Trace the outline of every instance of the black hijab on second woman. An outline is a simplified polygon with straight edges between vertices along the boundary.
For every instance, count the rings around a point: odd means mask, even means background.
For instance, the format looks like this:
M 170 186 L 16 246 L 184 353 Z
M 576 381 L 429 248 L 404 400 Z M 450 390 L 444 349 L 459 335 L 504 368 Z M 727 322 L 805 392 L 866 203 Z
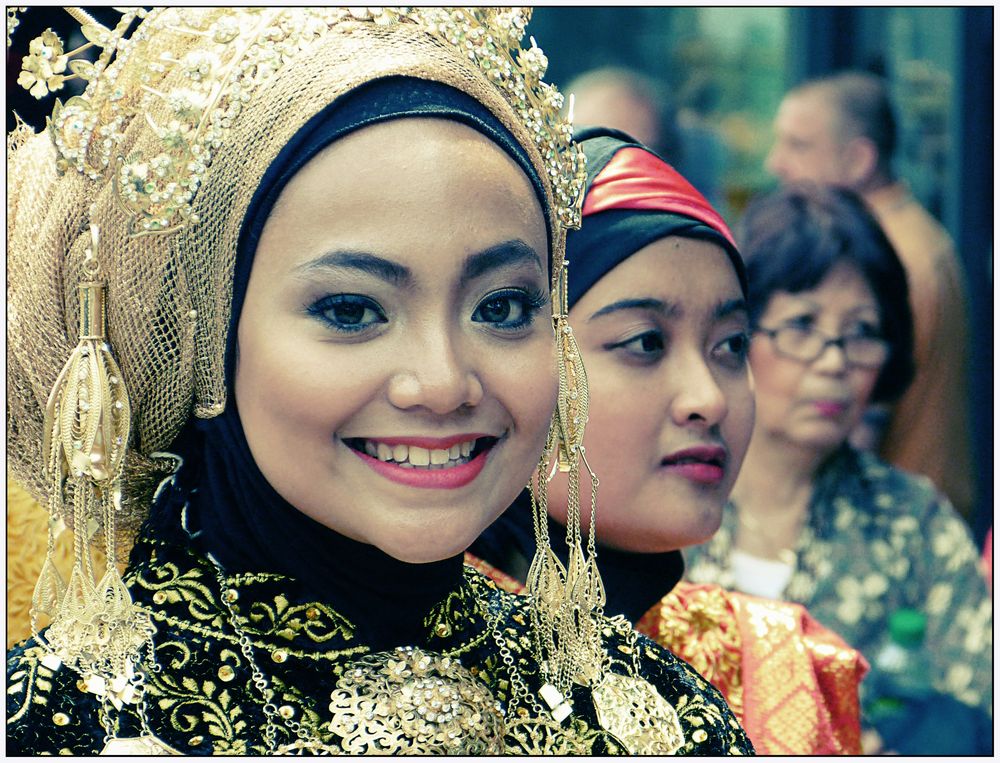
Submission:
M 515 160 L 531 181 L 544 210 L 547 201 L 537 174 L 522 147 L 497 118 L 473 98 L 443 84 L 406 77 L 388 77 L 353 90 L 324 109 L 302 127 L 267 170 L 245 214 L 234 273 L 232 316 L 227 340 L 226 373 L 229 396 L 224 412 L 211 420 L 191 420 L 173 448 L 185 461 L 176 479 L 178 489 L 163 491 L 150 517 L 150 522 L 165 521 L 165 514 L 180 510 L 189 499 L 188 526 L 196 542 L 228 572 L 269 572 L 290 576 L 308 598 L 331 603 L 356 626 L 356 634 L 376 651 L 419 640 L 427 611 L 453 589 L 462 576 L 462 555 L 429 564 L 410 564 L 391 557 L 371 545 L 354 541 L 313 520 L 283 499 L 269 484 L 252 457 L 238 413 L 233 387 L 238 353 L 237 328 L 256 249 L 267 218 L 286 184 L 308 161 L 339 138 L 368 125 L 406 117 L 434 117 L 458 121 L 483 133 Z

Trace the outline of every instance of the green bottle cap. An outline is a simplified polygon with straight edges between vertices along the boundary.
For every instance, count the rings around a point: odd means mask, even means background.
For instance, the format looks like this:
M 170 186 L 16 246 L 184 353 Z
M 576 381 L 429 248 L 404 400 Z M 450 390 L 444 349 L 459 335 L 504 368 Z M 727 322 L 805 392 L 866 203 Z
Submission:
M 915 646 L 921 644 L 924 638 L 926 627 L 926 617 L 922 612 L 912 609 L 905 608 L 897 610 L 890 615 L 889 626 L 890 635 L 893 641 L 902 646 Z

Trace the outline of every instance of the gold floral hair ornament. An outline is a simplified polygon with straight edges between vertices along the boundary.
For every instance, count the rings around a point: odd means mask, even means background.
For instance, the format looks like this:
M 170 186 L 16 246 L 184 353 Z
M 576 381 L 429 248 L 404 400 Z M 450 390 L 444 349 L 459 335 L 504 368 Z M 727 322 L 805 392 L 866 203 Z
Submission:
M 86 93 L 55 105 L 49 124 L 64 169 L 74 168 L 94 179 L 113 162 L 125 125 L 143 109 L 145 93 L 159 98 L 169 106 L 169 119 L 158 121 L 143 111 L 160 140 L 157 152 L 118 158 L 114 170 L 118 198 L 131 217 L 133 235 L 169 232 L 199 220 L 191 205 L 215 151 L 254 90 L 264 85 L 294 54 L 319 41 L 330 28 L 351 23 L 369 23 L 381 26 L 416 24 L 475 63 L 509 102 L 532 134 L 547 167 L 559 219 L 566 228 L 579 227 L 585 174 L 583 154 L 573 145 L 571 123 L 560 116 L 564 99 L 557 89 L 542 81 L 548 60 L 534 42 L 525 50 L 520 45 L 531 9 L 465 8 L 374 8 L 272 9 L 236 9 L 220 16 L 128 10 L 113 30 L 105 28 L 78 9 L 69 9 L 80 22 L 88 44 L 64 54 L 61 40 L 49 29 L 31 43 L 31 54 L 24 59 L 19 83 L 39 98 L 75 76 L 90 81 Z M 181 36 L 201 37 L 207 43 L 176 59 L 166 52 L 150 57 L 146 41 L 162 27 Z M 94 45 L 104 50 L 96 63 L 68 58 Z M 148 19 L 129 39 L 123 35 L 136 17 Z M 166 76 L 180 70 L 182 77 Z M 136 58 L 139 66 L 126 64 Z

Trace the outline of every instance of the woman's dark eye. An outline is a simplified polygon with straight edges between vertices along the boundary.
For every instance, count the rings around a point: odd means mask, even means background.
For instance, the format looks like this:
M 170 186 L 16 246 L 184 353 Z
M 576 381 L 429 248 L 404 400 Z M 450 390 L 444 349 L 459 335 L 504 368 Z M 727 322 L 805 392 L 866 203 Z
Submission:
M 843 333 L 847 336 L 854 336 L 868 338 L 883 338 L 882 331 L 878 325 L 863 321 L 853 326 L 847 327 Z
M 716 355 L 725 361 L 730 362 L 737 366 L 741 366 L 746 362 L 750 344 L 750 336 L 745 332 L 740 332 L 726 338 L 716 346 L 715 351 Z
M 357 333 L 379 323 L 388 322 L 385 314 L 375 301 L 367 297 L 351 294 L 326 296 L 309 307 L 308 311 L 336 331 L 347 333 Z
M 646 359 L 657 356 L 663 352 L 665 348 L 665 340 L 663 334 L 659 331 L 648 331 L 641 334 L 613 345 L 612 348 L 620 348 L 626 350 L 629 354 Z
M 471 318 L 475 322 L 489 324 L 495 328 L 507 331 L 514 331 L 532 324 L 535 315 L 544 303 L 544 297 L 519 290 L 505 290 L 487 295 L 477 306 Z
M 797 328 L 810 328 L 814 326 L 815 322 L 815 317 L 810 314 L 803 314 L 791 318 L 783 324 L 787 326 Z

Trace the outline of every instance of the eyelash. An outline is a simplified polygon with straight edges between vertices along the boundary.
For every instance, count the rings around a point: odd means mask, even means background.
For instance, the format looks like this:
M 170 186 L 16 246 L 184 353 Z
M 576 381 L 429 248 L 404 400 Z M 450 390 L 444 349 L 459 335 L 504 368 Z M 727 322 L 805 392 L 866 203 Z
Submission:
M 624 349 L 629 356 L 649 364 L 656 362 L 663 354 L 666 342 L 663 333 L 657 330 L 650 330 L 620 342 L 606 345 L 604 349 L 610 350 Z M 749 350 L 750 338 L 748 333 L 741 331 L 726 338 L 712 349 L 712 353 L 719 361 L 737 368 L 742 368 L 746 362 Z M 650 338 L 657 339 L 659 346 L 653 349 L 630 349 L 630 346 L 639 344 L 645 345 L 645 340 Z M 717 354 L 719 350 L 735 341 L 738 343 L 736 349 L 728 349 L 729 356 Z M 735 362 L 731 361 L 735 356 Z
M 545 293 L 541 291 L 531 291 L 520 289 L 502 289 L 486 295 L 478 304 L 473 312 L 472 321 L 479 323 L 485 323 L 498 330 L 506 332 L 516 332 L 530 326 L 534 321 L 536 315 L 547 302 Z M 519 304 L 521 309 L 521 314 L 514 322 L 504 321 L 491 321 L 476 317 L 487 303 L 499 300 L 505 300 Z
M 378 323 L 386 323 L 387 319 L 380 306 L 373 300 L 362 295 L 354 294 L 339 294 L 324 297 L 314 303 L 307 308 L 307 312 L 321 321 L 329 327 L 338 332 L 346 334 L 357 334 Z M 376 315 L 376 320 L 370 320 L 366 323 L 347 324 L 330 317 L 337 309 L 347 306 L 358 308 L 363 308 L 361 319 L 370 311 Z
M 738 369 L 742 368 L 747 362 L 750 344 L 750 336 L 747 332 L 741 331 L 728 337 L 713 348 L 713 354 L 718 349 L 724 346 L 729 345 L 735 341 L 739 343 L 736 349 L 730 349 L 726 352 L 731 353 L 731 357 L 719 357 L 720 361 Z
M 654 362 L 661 357 L 665 348 L 665 339 L 663 333 L 658 330 L 649 330 L 616 343 L 607 344 L 603 348 L 609 351 L 624 350 L 628 357 L 649 364 Z M 658 341 L 659 346 L 653 349 L 641 349 L 647 339 L 654 339 Z M 635 346 L 634 350 L 630 346 Z
M 536 315 L 547 302 L 545 293 L 540 291 L 527 291 L 520 289 L 503 289 L 486 295 L 477 305 L 472 318 L 473 322 L 489 324 L 494 329 L 506 332 L 516 332 L 530 326 L 534 321 Z M 308 314 L 316 318 L 338 333 L 351 335 L 360 333 L 378 324 L 389 322 L 379 303 L 368 297 L 357 294 L 338 294 L 323 297 L 306 308 Z M 518 303 L 521 313 L 514 321 L 491 321 L 476 317 L 487 302 L 493 302 L 503 300 Z M 338 319 L 336 311 L 345 307 L 360 308 L 362 312 L 355 323 L 345 323 L 342 316 Z M 362 320 L 370 313 L 374 316 L 366 321 Z

